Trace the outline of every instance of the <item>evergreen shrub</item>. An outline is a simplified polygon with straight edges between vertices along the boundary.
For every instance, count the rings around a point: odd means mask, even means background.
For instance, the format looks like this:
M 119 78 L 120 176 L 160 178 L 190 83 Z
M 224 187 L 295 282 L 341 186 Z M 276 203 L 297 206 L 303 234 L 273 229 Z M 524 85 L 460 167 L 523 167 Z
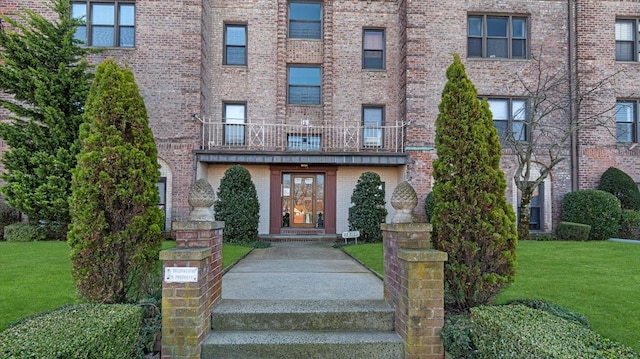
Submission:
M 602 175 L 597 189 L 611 193 L 620 200 L 622 209 L 640 210 L 640 191 L 636 183 L 628 174 L 621 170 L 610 166 Z
M 619 232 L 618 237 L 628 239 L 640 239 L 640 211 L 628 209 L 623 209 L 621 216 L 621 224 Z
M 20 213 L 16 210 L 12 208 L 4 201 L 0 199 L 0 239 L 4 239 L 4 230 L 5 226 L 16 223 L 20 221 Z
M 476 88 L 468 77 L 459 56 L 455 54 L 454 61 L 446 71 L 447 81 L 443 90 L 436 125 L 436 138 L 437 159 L 433 163 L 435 184 L 433 189 L 435 206 L 432 223 L 434 228 L 433 247 L 448 254 L 448 260 L 445 264 L 445 308 L 450 312 L 466 312 L 469 308 L 490 302 L 497 293 L 514 279 L 517 236 L 514 211 L 506 201 L 506 178 L 500 166 L 502 152 L 499 137 L 487 101 L 480 101 Z
M 565 195 L 562 202 L 562 221 L 586 224 L 591 226 L 591 230 L 589 236 L 589 240 L 603 240 L 617 236 L 620 227 L 621 209 L 620 200 L 616 198 L 613 194 L 600 190 L 583 190 L 571 192 Z
M 258 199 L 256 189 L 248 170 L 240 165 L 234 165 L 226 170 L 220 184 L 215 201 L 214 206 L 215 216 L 216 220 L 225 222 L 225 227 L 223 233 L 223 240 L 228 243 L 245 244 L 256 241 L 258 236 L 259 214 L 260 205 Z
M 0 357 L 7 359 L 39 358 L 108 359 L 139 358 L 143 355 L 137 348 L 142 318 L 142 309 L 135 305 L 105 305 L 81 304 L 66 306 L 51 312 L 31 317 L 0 332 Z
M 382 233 L 380 224 L 385 222 L 387 211 L 385 207 L 385 192 L 382 188 L 382 182 L 379 175 L 373 172 L 363 172 L 359 178 L 353 191 L 351 198 L 352 205 L 349 209 L 348 224 L 349 222 L 349 230 L 361 232 L 359 239 L 363 242 L 382 242 Z
M 15 223 L 4 227 L 4 240 L 11 242 L 20 242 L 43 241 L 47 239 L 47 232 L 45 228 L 36 224 L 29 222 L 22 222 L 18 223 Z
M 585 241 L 589 239 L 589 234 L 591 230 L 591 226 L 586 224 L 577 223 L 569 222 L 559 222 L 556 228 L 556 236 L 558 240 L 571 241 Z
M 85 114 L 86 122 L 81 127 L 80 136 L 82 147 L 77 158 L 77 166 L 72 172 L 72 194 L 69 200 L 72 222 L 67 236 L 71 250 L 72 272 L 79 293 L 90 301 L 102 303 L 129 303 L 136 302 L 147 295 L 145 287 L 152 272 L 156 271 L 158 254 L 162 244 L 161 229 L 163 221 L 162 211 L 158 208 L 159 196 L 156 185 L 160 177 L 155 140 L 149 127 L 147 110 L 131 70 L 121 67 L 112 59 L 107 59 L 99 65 L 86 103 Z
M 435 205 L 433 192 L 430 192 L 425 198 L 424 204 L 424 208 L 426 217 L 428 223 L 432 223 L 431 222 L 433 215 Z
M 638 354 L 630 348 L 601 336 L 582 325 L 571 322 L 544 311 L 516 304 L 517 305 L 487 306 L 482 306 L 471 308 L 471 322 L 474 344 L 477 349 L 477 358 L 487 359 L 502 358 L 543 358 L 547 359 L 564 358 L 599 359 L 605 358 L 616 359 L 638 359 Z
M 548 301 L 536 299 L 513 299 L 505 303 L 505 305 L 511 305 L 520 304 L 530 308 L 544 311 L 555 316 L 580 325 L 586 328 L 590 327 L 588 320 L 584 315 L 562 306 Z

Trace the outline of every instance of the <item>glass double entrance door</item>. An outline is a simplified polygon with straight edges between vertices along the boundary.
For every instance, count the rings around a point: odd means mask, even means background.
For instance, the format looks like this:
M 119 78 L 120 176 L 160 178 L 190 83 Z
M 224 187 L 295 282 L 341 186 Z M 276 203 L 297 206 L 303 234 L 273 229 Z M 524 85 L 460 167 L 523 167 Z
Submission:
M 324 228 L 324 211 L 325 175 L 322 173 L 284 173 L 282 179 L 282 227 L 307 228 Z

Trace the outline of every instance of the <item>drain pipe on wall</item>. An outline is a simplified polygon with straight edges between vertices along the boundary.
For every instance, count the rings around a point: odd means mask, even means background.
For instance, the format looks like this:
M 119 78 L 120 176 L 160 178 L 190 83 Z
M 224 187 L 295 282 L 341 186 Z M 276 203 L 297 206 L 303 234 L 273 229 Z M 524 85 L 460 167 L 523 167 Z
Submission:
M 569 113 L 570 125 L 572 129 L 570 141 L 571 190 L 575 191 L 579 189 L 578 178 L 579 171 L 578 154 L 578 131 L 573 129 L 576 124 L 579 110 L 576 103 L 577 82 L 577 47 L 576 38 L 577 34 L 576 19 L 576 0 L 567 0 L 568 30 L 568 77 L 570 89 L 569 94 Z

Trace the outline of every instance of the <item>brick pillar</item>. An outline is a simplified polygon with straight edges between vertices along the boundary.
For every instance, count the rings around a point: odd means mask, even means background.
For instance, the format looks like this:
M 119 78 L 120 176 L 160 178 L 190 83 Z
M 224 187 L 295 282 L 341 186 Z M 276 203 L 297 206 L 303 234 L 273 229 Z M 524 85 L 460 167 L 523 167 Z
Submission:
M 222 261 L 222 233 L 224 226 L 224 222 L 210 222 L 188 221 L 186 222 L 174 222 L 173 229 L 176 235 L 176 248 L 160 252 L 160 258 L 163 262 L 162 309 L 162 359 L 200 359 L 201 344 L 211 329 L 211 310 L 221 297 Z M 179 278 L 173 277 L 173 281 L 167 281 L 167 268 L 197 268 L 197 282 L 189 278 Z
M 382 224 L 384 247 L 385 287 L 385 298 L 395 310 L 395 329 L 405 342 L 405 359 L 439 359 L 444 358 L 444 350 L 439 334 L 444 322 L 444 263 L 447 259 L 448 254 L 430 249 L 430 239 L 431 225 L 423 223 L 417 224 Z

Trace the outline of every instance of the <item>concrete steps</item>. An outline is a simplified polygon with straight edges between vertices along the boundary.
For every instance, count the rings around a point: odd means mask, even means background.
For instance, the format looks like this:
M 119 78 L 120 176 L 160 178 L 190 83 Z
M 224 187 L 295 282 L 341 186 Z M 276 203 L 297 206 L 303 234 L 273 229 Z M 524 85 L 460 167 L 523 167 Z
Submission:
M 212 313 L 212 330 L 203 344 L 201 359 L 248 358 L 352 358 L 357 359 L 404 358 L 404 345 L 401 339 L 393 330 L 393 310 L 382 300 L 361 300 L 355 301 L 337 300 L 242 300 L 223 299 Z

